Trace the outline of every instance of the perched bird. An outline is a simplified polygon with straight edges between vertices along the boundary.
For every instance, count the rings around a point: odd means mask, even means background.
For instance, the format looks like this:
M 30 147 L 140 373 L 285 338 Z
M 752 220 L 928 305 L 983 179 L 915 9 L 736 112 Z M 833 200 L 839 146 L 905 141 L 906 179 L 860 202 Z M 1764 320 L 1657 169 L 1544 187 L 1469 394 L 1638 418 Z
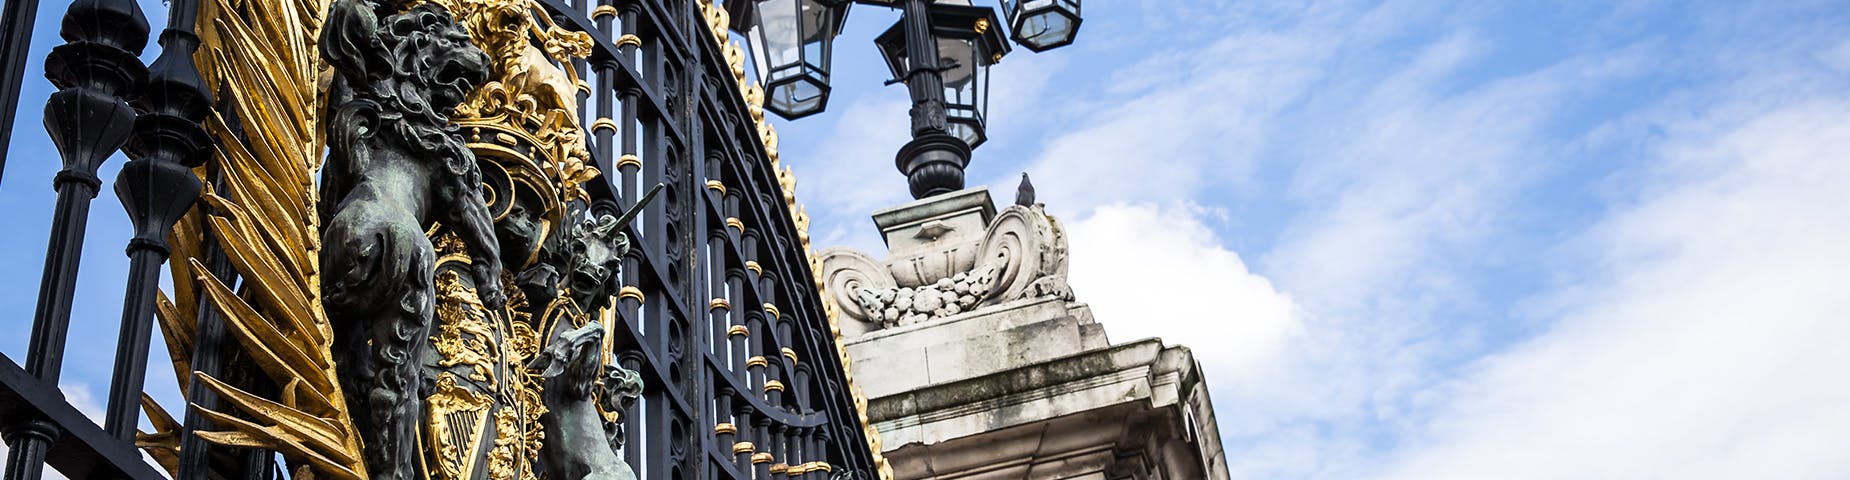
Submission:
M 1023 206 L 1030 207 L 1035 204 L 1035 191 L 1033 186 L 1030 182 L 1028 174 L 1023 171 L 1021 182 L 1018 188 L 1015 204 Z

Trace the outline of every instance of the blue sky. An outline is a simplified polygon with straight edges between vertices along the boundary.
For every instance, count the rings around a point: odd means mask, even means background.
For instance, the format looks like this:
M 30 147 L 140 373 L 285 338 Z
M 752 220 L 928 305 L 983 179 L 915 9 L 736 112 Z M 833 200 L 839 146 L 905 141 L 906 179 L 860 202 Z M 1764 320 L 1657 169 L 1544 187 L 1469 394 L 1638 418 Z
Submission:
M 0 181 L 0 223 L 8 226 L 0 239 L 0 267 L 0 311 L 7 314 L 0 322 L 0 351 L 23 364 L 37 296 L 55 200 L 51 179 L 62 166 L 55 148 L 51 145 L 42 122 L 43 104 L 54 89 L 43 76 L 44 59 L 53 47 L 60 45 L 59 23 L 70 2 L 41 2 L 36 21 L 4 173 Z M 100 418 L 109 388 L 128 267 L 124 249 L 133 231 L 112 187 L 124 158 L 119 152 L 105 162 L 98 172 L 103 191 L 92 201 L 64 366 L 60 385 L 72 404 L 95 419 Z M 173 398 L 168 411 L 177 412 L 178 391 L 172 371 L 163 360 L 168 355 L 156 332 L 146 391 L 158 398 Z M 141 4 L 154 37 L 166 23 L 165 7 L 155 1 Z M 140 58 L 151 63 L 161 50 L 152 38 Z
M 1850 388 L 1833 379 L 1850 374 L 1850 354 L 1840 347 L 1850 303 L 1828 292 L 1850 276 L 1850 162 L 1850 6 L 1840 2 L 1494 1 L 1093 1 L 1076 45 L 1040 55 L 1018 49 L 993 70 L 990 142 L 977 150 L 969 176 L 1007 202 L 1019 171 L 1033 175 L 1040 199 L 1071 228 L 1073 288 L 1118 342 L 1152 335 L 1190 346 L 1207 369 L 1230 466 L 1237 478 L 1841 478 L 1850 475 L 1850 458 L 1817 446 L 1850 441 Z M 867 40 L 891 23 L 892 13 L 859 7 L 840 41 L 829 113 L 780 125 L 783 158 L 795 168 L 818 243 L 884 251 L 867 213 L 908 199 L 891 157 L 906 138 L 906 92 L 888 86 Z
M 1071 229 L 1073 287 L 1117 341 L 1157 335 L 1192 348 L 1207 371 L 1231 469 L 1237 478 L 1850 478 L 1850 383 L 1850 321 L 1850 208 L 1850 5 L 1826 1 L 1534 1 L 1092 0 L 1077 44 L 1040 55 L 1019 48 L 993 70 L 990 141 L 975 153 L 970 183 L 989 185 L 1005 203 L 1020 171 L 1032 173 L 1042 202 Z M 794 168 L 816 243 L 883 252 L 869 212 L 908 200 L 892 154 L 906 141 L 906 94 L 887 80 L 870 40 L 897 18 L 891 11 L 857 6 L 837 47 L 833 98 L 827 113 L 778 125 L 783 160 Z M 0 195 L 0 219 L 15 231 L 0 238 L 7 255 L 0 300 L 0 351 L 22 355 L 49 217 L 55 161 L 33 114 L 22 117 Z M 65 383 L 74 397 L 104 392 L 120 304 L 79 304 L 76 333 Z M 126 218 L 107 191 L 96 200 L 79 298 L 120 298 Z M 51 46 L 58 6 L 47 6 L 36 36 Z M 48 87 L 33 72 L 22 105 L 39 106 Z M 171 372 L 151 367 L 151 389 L 171 389 Z

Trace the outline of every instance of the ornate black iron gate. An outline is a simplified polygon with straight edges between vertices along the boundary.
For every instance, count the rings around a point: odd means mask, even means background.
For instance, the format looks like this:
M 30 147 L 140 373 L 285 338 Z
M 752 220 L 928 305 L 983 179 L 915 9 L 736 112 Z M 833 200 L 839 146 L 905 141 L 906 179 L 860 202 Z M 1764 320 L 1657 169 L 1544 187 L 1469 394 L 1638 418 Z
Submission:
M 624 416 L 625 460 L 646 479 L 767 479 L 878 478 L 886 475 L 877 440 L 867 427 L 831 317 L 813 275 L 804 215 L 795 207 L 789 171 L 777 168 L 776 135 L 763 120 L 761 91 L 744 83 L 743 51 L 727 38 L 725 7 L 700 0 L 536 0 L 560 27 L 592 34 L 592 50 L 572 66 L 589 87 L 576 100 L 590 158 L 603 177 L 584 185 L 591 213 L 615 213 L 634 205 L 646 185 L 663 184 L 665 190 L 627 231 L 635 246 L 622 261 L 622 287 L 612 308 L 614 361 L 641 374 L 646 389 Z M 161 60 L 147 68 L 132 56 L 147 42 L 147 24 L 131 0 L 77 0 L 66 15 L 65 44 L 48 61 L 48 75 L 61 89 L 48 108 L 47 122 L 67 166 L 54 180 L 59 198 L 26 365 L 0 357 L 0 430 L 8 442 L 7 480 L 36 480 L 47 463 L 71 478 L 160 478 L 160 467 L 144 462 L 135 446 L 143 377 L 155 318 L 159 266 L 179 245 L 167 245 L 168 226 L 200 199 L 199 189 L 224 188 L 227 165 L 216 164 L 203 118 L 212 112 L 235 123 L 237 111 L 213 100 L 190 61 L 199 41 L 193 30 L 201 0 L 173 0 Z M 117 184 L 138 230 L 130 246 L 133 263 L 106 425 L 98 427 L 65 402 L 57 388 L 89 200 L 101 186 L 96 165 L 125 144 L 132 161 Z M 209 419 L 188 408 L 171 470 L 185 477 L 275 478 L 286 475 L 272 452 L 211 445 L 191 434 L 213 428 Z M 201 308 L 191 339 L 191 369 L 217 376 L 229 345 L 224 320 Z M 7 0 L 2 87 L 18 85 L 35 0 Z M 204 269 L 235 288 L 238 274 L 221 249 L 207 241 L 191 252 Z M 222 399 L 193 380 L 185 400 L 213 411 Z M 249 389 L 288 388 L 257 381 Z

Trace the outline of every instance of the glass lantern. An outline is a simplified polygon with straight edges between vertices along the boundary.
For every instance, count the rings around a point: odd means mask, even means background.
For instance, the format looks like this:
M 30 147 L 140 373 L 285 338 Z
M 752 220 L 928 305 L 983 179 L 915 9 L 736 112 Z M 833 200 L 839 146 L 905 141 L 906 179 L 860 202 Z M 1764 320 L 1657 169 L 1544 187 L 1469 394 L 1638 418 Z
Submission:
M 939 3 L 931 5 L 930 16 L 931 32 L 938 54 L 937 70 L 943 83 L 948 133 L 963 140 L 969 147 L 974 148 L 986 140 L 985 121 L 989 67 L 1001 59 L 1010 49 L 991 8 Z M 910 80 L 903 21 L 883 33 L 876 41 L 893 75 L 902 82 Z
M 787 119 L 795 119 L 820 112 L 825 108 L 829 91 L 829 69 L 833 39 L 839 32 L 850 4 L 845 0 L 756 0 L 756 11 L 747 37 L 755 70 L 766 95 L 765 108 Z
M 1035 52 L 1045 51 L 1073 43 L 1082 19 L 1080 15 L 1080 0 L 1002 0 L 1003 8 L 1010 23 L 1011 34 L 1015 41 Z

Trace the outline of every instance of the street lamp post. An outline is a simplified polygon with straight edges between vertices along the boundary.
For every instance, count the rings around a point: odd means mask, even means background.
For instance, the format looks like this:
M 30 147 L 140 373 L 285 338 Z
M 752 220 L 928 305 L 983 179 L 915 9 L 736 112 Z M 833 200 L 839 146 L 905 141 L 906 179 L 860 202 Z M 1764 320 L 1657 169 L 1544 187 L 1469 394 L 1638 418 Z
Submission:
M 767 91 L 767 109 L 790 120 L 820 112 L 826 104 L 829 43 L 838 32 L 850 3 L 900 8 L 902 20 L 875 40 L 894 75 L 893 83 L 905 83 L 913 102 L 910 112 L 912 140 L 899 149 L 895 166 L 908 177 L 910 193 L 918 199 L 962 189 L 971 150 L 986 141 L 987 69 L 1009 51 L 1005 30 L 1018 42 L 1037 52 L 1071 44 L 1079 26 L 1079 0 L 1001 0 L 1010 22 L 1002 26 L 992 7 L 971 5 L 969 0 L 752 0 L 748 32 L 754 64 Z
M 980 146 L 986 139 L 984 117 L 988 81 L 987 68 L 1001 59 L 1010 49 L 991 9 L 978 7 L 940 4 L 929 8 L 930 34 L 923 44 L 936 49 L 920 55 L 909 55 L 912 40 L 905 34 L 912 31 L 903 22 L 895 25 L 875 40 L 896 80 L 917 86 L 916 78 L 934 73 L 943 94 L 934 98 L 942 103 L 946 123 L 944 129 L 973 148 Z M 928 66 L 922 69 L 913 65 L 916 60 L 926 60 Z M 918 88 L 914 88 L 914 97 L 919 98 Z
M 908 176 L 910 189 L 916 199 L 963 189 L 963 169 L 968 163 L 970 149 L 980 146 L 986 139 L 984 120 L 988 68 L 1008 52 L 1008 47 L 993 10 L 983 7 L 949 4 L 932 4 L 922 0 L 908 0 L 905 5 L 909 9 L 899 23 L 875 39 L 896 80 L 907 84 L 914 102 L 911 112 L 913 140 L 901 149 L 896 159 L 898 169 Z

